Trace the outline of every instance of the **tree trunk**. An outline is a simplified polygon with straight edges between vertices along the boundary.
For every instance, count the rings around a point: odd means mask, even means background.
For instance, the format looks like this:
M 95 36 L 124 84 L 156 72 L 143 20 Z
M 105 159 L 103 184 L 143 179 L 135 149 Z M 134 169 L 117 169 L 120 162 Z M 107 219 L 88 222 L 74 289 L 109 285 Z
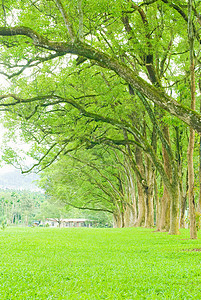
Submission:
M 198 212 L 201 213 L 201 135 L 200 137 L 199 152 L 199 197 L 197 209 Z M 199 80 L 199 89 L 201 95 L 201 80 Z M 200 114 L 201 112 L 201 96 L 200 98 Z
M 136 218 L 135 211 L 132 205 L 128 204 L 126 207 L 124 214 L 124 223 L 125 227 L 134 227 L 136 222 Z
M 136 226 L 143 226 L 145 222 L 145 203 L 144 198 L 145 198 L 142 186 L 140 182 L 138 181 L 137 180 L 138 196 L 138 217 L 137 219 Z
M 158 192 L 158 188 L 156 178 L 156 177 L 155 175 L 154 182 L 154 189 L 155 199 L 155 203 L 156 219 L 156 230 L 159 231 L 160 221 L 160 202 Z
M 145 203 L 145 227 L 150 228 L 154 226 L 154 213 L 153 204 L 154 178 L 154 173 L 153 166 L 149 158 L 146 155 L 146 178 L 148 187 L 144 189 Z
M 180 223 L 180 228 L 185 228 L 185 214 L 186 208 L 187 198 L 187 194 L 183 195 L 182 193 L 181 198 L 181 208 Z
M 197 233 L 195 215 L 195 211 L 194 192 L 194 174 L 193 159 L 194 141 L 194 131 L 191 127 L 190 129 L 190 133 L 188 151 L 188 156 L 187 154 L 188 160 L 188 175 L 189 191 L 188 195 L 189 199 L 189 211 L 190 229 L 190 235 L 191 239 L 196 239 L 197 237 Z
M 159 230 L 162 231 L 169 231 L 170 225 L 170 197 L 166 187 L 164 185 L 164 190 L 163 195 L 161 200 L 160 215 Z
M 114 228 L 122 228 L 122 217 L 121 213 L 114 213 L 113 216 L 114 226 L 113 224 Z
M 188 187 L 188 170 L 187 168 L 186 177 L 186 190 L 184 193 L 183 183 L 181 182 L 180 192 L 181 194 L 181 198 L 180 196 L 181 202 L 181 209 L 180 224 L 180 228 L 185 228 L 185 216 L 186 218 L 185 214 L 187 203 Z
M 135 192 L 135 181 L 132 167 L 131 166 L 131 159 L 133 155 L 133 154 L 130 148 L 129 143 L 126 147 L 127 153 L 129 157 L 126 157 L 125 160 L 125 165 L 127 178 L 128 186 L 127 192 L 128 196 L 128 205 L 126 206 L 125 215 L 125 226 L 127 227 L 134 226 L 135 222 L 136 224 L 137 216 L 137 206 Z M 124 138 L 127 139 L 128 139 L 128 135 L 126 130 L 123 130 Z M 128 219 L 129 217 L 130 215 L 130 220 Z
M 179 188 L 179 184 L 178 183 L 174 183 L 176 184 L 173 184 L 172 189 L 170 193 L 170 228 L 169 233 L 173 235 L 178 235 L 179 233 L 179 199 L 180 197 L 179 192 L 180 192 Z
M 200 138 L 199 153 L 199 197 L 198 201 L 197 210 L 200 214 L 201 212 L 201 136 Z
M 125 218 L 123 209 L 121 212 L 121 228 L 124 228 L 125 226 L 125 219 L 123 218 Z
M 190 229 L 190 236 L 193 240 L 197 238 L 197 233 L 195 217 L 195 212 L 194 191 L 194 169 L 193 162 L 194 140 L 194 135 L 195 135 L 194 131 L 192 127 L 190 127 L 190 133 L 187 158 L 188 156 L 188 170 L 189 192 L 189 207 Z M 192 0 L 188 0 L 188 32 L 190 51 L 190 67 L 191 89 L 191 109 L 195 111 L 195 82 L 194 61 L 194 37 L 192 25 Z
M 145 193 L 145 227 L 148 228 L 152 228 L 154 225 L 154 218 L 153 201 L 153 193 L 151 189 L 153 188 L 148 188 Z
M 144 226 L 145 220 L 145 198 L 144 191 L 142 185 L 138 179 L 137 180 L 138 198 L 138 216 L 136 224 L 136 226 Z M 139 170 L 142 175 L 143 178 L 144 176 L 144 167 L 143 163 L 142 150 L 138 147 L 136 147 L 135 156 L 136 162 Z
M 129 205 L 131 219 L 130 222 L 131 226 L 134 226 L 135 222 L 136 224 L 137 216 L 137 206 L 135 192 L 135 183 L 134 178 L 130 167 L 129 170 L 129 187 L 130 207 Z
M 160 231 L 169 231 L 170 227 L 170 200 L 169 193 L 166 186 L 164 186 L 163 197 L 162 195 L 161 204 L 160 218 L 159 227 Z M 164 164 L 164 168 L 167 175 L 170 180 L 171 178 L 171 163 L 167 152 L 164 146 L 162 144 L 162 151 Z M 165 137 L 169 144 L 170 144 L 170 141 L 169 130 L 168 126 L 164 126 L 163 128 L 163 132 Z

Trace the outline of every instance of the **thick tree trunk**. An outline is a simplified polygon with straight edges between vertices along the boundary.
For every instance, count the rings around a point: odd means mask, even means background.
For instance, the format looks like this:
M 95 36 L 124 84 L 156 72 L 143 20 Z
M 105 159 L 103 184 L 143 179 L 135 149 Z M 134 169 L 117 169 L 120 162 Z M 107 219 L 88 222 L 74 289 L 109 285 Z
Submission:
M 170 227 L 170 198 L 169 193 L 166 186 L 164 186 L 164 190 L 163 195 L 161 201 L 161 205 L 160 218 L 159 227 L 160 231 L 169 231 Z M 171 178 L 171 164 L 167 151 L 163 145 L 162 146 L 162 151 L 164 164 L 164 168 L 167 175 L 170 180 Z M 163 132 L 165 137 L 169 144 L 170 144 L 170 141 L 169 130 L 168 126 L 164 126 L 163 128 Z
M 129 226 L 135 226 L 135 225 L 137 218 L 137 205 L 136 200 L 135 193 L 132 193 L 132 201 L 129 207 L 130 213 L 130 224 L 133 224 L 131 225 Z
M 137 218 L 137 206 L 135 192 L 135 186 L 134 179 L 131 173 L 130 172 L 129 189 L 129 199 L 130 197 L 129 203 L 126 208 L 125 215 L 130 216 L 129 225 L 124 225 L 128 227 L 135 226 L 135 225 Z M 128 224 L 128 222 L 124 222 L 127 224 Z
M 186 177 L 186 190 L 184 191 L 183 177 L 182 166 L 182 147 L 181 142 L 182 136 L 182 132 L 179 128 L 178 126 L 175 127 L 176 137 L 175 141 L 176 147 L 176 158 L 178 167 L 179 177 L 180 198 L 180 228 L 185 228 L 185 214 L 187 198 L 188 186 L 188 170 L 187 168 Z
M 188 170 L 187 168 L 186 177 L 186 190 L 184 193 L 183 183 L 181 182 L 180 190 L 181 196 L 180 195 L 181 203 L 181 207 L 180 212 L 181 210 L 180 221 L 180 228 L 185 228 L 185 216 L 186 218 L 185 214 L 187 203 L 188 187 Z
M 153 200 L 154 182 L 154 173 L 153 166 L 149 158 L 146 155 L 146 178 L 148 187 L 144 189 L 145 203 L 145 227 L 150 228 L 154 226 L 154 217 Z
M 169 233 L 174 235 L 178 235 L 179 233 L 179 199 L 180 197 L 179 192 L 180 192 L 179 188 L 179 184 L 174 184 L 170 193 L 170 228 Z
M 154 189 L 155 199 L 155 203 L 156 219 L 156 230 L 159 231 L 160 221 L 160 202 L 158 192 L 158 188 L 156 179 L 156 175 L 155 177 L 154 182 Z
M 131 171 L 130 169 L 130 194 L 131 200 L 132 214 L 133 218 L 132 220 L 133 226 L 136 222 L 137 218 L 137 205 L 135 191 L 135 181 Z
M 181 195 L 181 208 L 180 223 L 180 228 L 185 228 L 185 214 L 187 199 L 187 194 L 183 195 Z
M 153 201 L 153 193 L 151 189 L 149 188 L 148 188 L 145 194 L 145 227 L 148 228 L 152 228 L 154 225 L 154 218 Z
M 170 197 L 166 187 L 164 185 L 164 190 L 163 195 L 161 199 L 160 215 L 159 230 L 162 231 L 169 231 L 170 225 Z
M 133 173 L 133 171 L 130 164 L 130 159 L 126 160 L 127 177 L 128 185 L 128 192 L 127 190 L 128 198 L 128 203 L 125 210 L 125 227 L 130 227 L 135 225 L 137 218 L 137 207 L 135 191 L 135 181 Z M 129 147 L 129 154 L 132 155 L 132 154 Z
M 125 227 L 134 227 L 136 222 L 136 217 L 134 209 L 132 205 L 127 205 L 124 213 L 124 221 Z
M 145 203 L 144 198 L 145 198 L 142 186 L 140 182 L 138 180 L 137 184 L 138 190 L 138 217 L 136 222 L 136 226 L 144 226 L 145 222 Z
M 128 186 L 127 192 L 128 196 L 128 204 L 126 208 L 125 215 L 125 226 L 127 227 L 134 226 L 135 222 L 136 224 L 137 216 L 137 207 L 135 189 L 135 181 L 133 171 L 131 164 L 131 161 L 133 154 L 130 148 L 129 144 L 125 146 L 127 147 L 126 148 L 128 156 L 125 160 L 125 166 L 127 178 Z M 128 139 L 127 131 L 125 130 L 123 130 L 124 138 L 127 139 Z M 128 219 L 129 217 L 130 215 L 130 220 Z
M 145 197 L 143 188 L 141 183 L 137 178 L 138 199 L 138 217 L 136 222 L 136 226 L 144 226 L 145 222 Z M 137 165 L 139 170 L 143 177 L 144 177 L 144 168 L 143 163 L 142 150 L 137 147 L 136 146 L 135 156 Z
M 114 225 L 113 223 L 114 228 L 120 228 L 124 227 L 124 220 L 122 218 L 122 213 L 120 212 L 117 213 L 116 211 L 113 215 L 113 221 Z

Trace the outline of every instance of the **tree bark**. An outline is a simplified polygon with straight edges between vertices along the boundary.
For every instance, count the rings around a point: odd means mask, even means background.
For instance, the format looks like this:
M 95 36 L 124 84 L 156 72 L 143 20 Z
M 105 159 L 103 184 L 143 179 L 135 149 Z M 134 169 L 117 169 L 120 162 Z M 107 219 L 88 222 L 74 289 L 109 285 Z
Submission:
M 126 145 L 126 149 L 127 151 L 128 157 L 125 158 L 125 166 L 127 181 L 128 188 L 127 189 L 127 198 L 128 204 L 126 205 L 125 212 L 125 227 L 128 227 L 135 226 L 135 225 L 137 218 L 137 206 L 135 192 L 135 183 L 133 171 L 131 164 L 131 159 L 132 155 L 133 155 L 129 145 Z M 123 130 L 125 139 L 128 139 L 127 131 Z
M 143 188 L 141 183 L 137 178 L 138 199 L 138 216 L 136 224 L 136 226 L 143 226 L 145 222 L 145 197 Z M 142 154 L 141 149 L 140 150 L 137 146 L 136 148 L 135 155 L 137 165 L 142 175 L 143 174 L 144 176 L 144 170 Z
M 127 208 L 128 212 L 126 211 L 125 215 L 127 213 L 129 212 L 130 217 L 129 226 L 130 227 L 135 225 L 137 218 L 137 206 L 135 192 L 135 184 L 134 179 L 130 166 L 129 167 L 129 179 L 128 183 L 129 187 L 128 186 L 129 194 L 129 205 L 127 205 Z
M 116 212 L 113 214 L 114 228 L 120 228 L 124 227 L 124 222 L 122 218 L 122 214 L 119 210 L 119 212 Z
M 154 173 L 153 166 L 149 158 L 146 155 L 146 172 L 147 188 L 144 189 L 145 201 L 145 226 L 146 228 L 150 228 L 154 226 L 154 214 L 153 201 L 154 183 Z
M 136 222 L 136 217 L 134 209 L 132 205 L 127 205 L 125 209 L 124 216 L 124 221 L 125 227 L 134 227 Z
M 188 151 L 188 156 L 187 154 L 188 160 L 188 175 L 189 191 L 188 195 L 189 201 L 189 210 L 190 228 L 190 237 L 193 239 L 197 238 L 196 228 L 195 215 L 195 211 L 194 192 L 194 174 L 193 159 L 194 141 L 194 131 L 191 127 L 190 129 L 190 133 Z
M 201 212 L 201 137 L 200 135 L 199 148 L 199 196 L 197 210 L 200 214 Z M 201 78 L 199 81 L 199 89 L 201 95 Z M 201 112 L 201 96 L 200 98 L 200 114 Z
M 159 227 L 160 231 L 169 231 L 170 227 L 170 198 L 167 187 L 164 184 L 164 188 L 163 195 L 161 201 L 161 208 L 160 219 L 160 223 Z M 172 172 L 171 171 L 171 164 L 167 151 L 164 146 L 163 144 L 162 146 L 162 150 L 164 166 L 165 171 L 170 181 L 171 181 Z M 168 125 L 163 127 L 163 132 L 166 139 L 169 144 L 170 144 L 170 138 Z
M 189 201 L 189 210 L 190 228 L 190 235 L 191 239 L 195 239 L 197 238 L 197 234 L 195 216 L 195 210 L 194 191 L 194 172 L 193 159 L 194 141 L 194 131 L 191 127 L 190 129 L 190 133 L 188 151 L 188 175 L 189 191 L 188 195 Z
M 180 199 L 179 192 L 180 192 L 179 188 L 179 184 L 177 183 L 176 182 L 173 186 L 169 196 L 170 196 L 170 228 L 169 233 L 173 235 L 178 235 L 179 233 L 179 197 Z
M 195 217 L 195 212 L 194 191 L 194 169 L 193 160 L 194 142 L 194 138 L 195 134 L 193 129 L 194 128 L 190 127 L 190 133 L 188 149 L 187 158 L 188 156 L 188 170 L 189 192 L 189 207 L 190 229 L 190 235 L 191 239 L 196 239 L 197 237 L 197 233 Z M 192 25 L 192 0 L 188 0 L 188 34 L 189 38 L 190 54 L 190 68 L 191 90 L 191 109 L 195 111 L 195 82 L 194 61 L 194 41 Z
M 156 174 L 155 176 L 154 181 L 154 190 L 155 200 L 155 204 L 156 220 L 156 230 L 159 231 L 160 229 L 160 202 L 158 192 L 158 187 L 156 178 Z
M 145 208 L 144 195 L 142 186 L 140 182 L 138 180 L 137 184 L 138 192 L 138 217 L 136 222 L 136 226 L 144 226 L 145 220 Z
M 184 189 L 182 181 L 180 184 L 180 190 L 181 196 L 180 194 L 181 203 L 181 207 L 180 211 L 181 209 L 180 222 L 180 228 L 185 228 L 185 213 L 187 205 L 187 201 L 188 187 L 188 170 L 187 168 L 186 177 L 186 190 L 184 193 Z
M 198 201 L 197 210 L 200 214 L 201 212 L 201 138 L 200 136 L 199 153 L 199 197 Z

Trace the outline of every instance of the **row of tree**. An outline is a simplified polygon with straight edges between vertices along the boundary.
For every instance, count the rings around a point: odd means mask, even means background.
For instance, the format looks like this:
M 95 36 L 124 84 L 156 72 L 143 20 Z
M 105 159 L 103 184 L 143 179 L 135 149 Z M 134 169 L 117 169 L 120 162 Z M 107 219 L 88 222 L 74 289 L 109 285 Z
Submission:
M 166 230 L 173 234 L 179 234 L 179 227 L 183 227 L 187 198 L 189 202 L 191 237 L 196 239 L 195 209 L 201 210 L 201 196 L 198 191 L 195 204 L 194 170 L 196 177 L 196 185 L 199 191 L 200 173 L 199 135 L 201 130 L 201 119 L 199 97 L 201 84 L 199 80 L 200 72 L 200 1 L 156 0 L 133 1 L 129 0 L 79 0 L 72 2 L 68 0 L 58 0 L 26 2 L 19 0 L 2 3 L 2 12 L 0 32 L 2 73 L 11 83 L 11 87 L 2 94 L 0 106 L 6 113 L 5 124 L 9 130 L 8 138 L 20 138 L 31 144 L 29 154 L 35 161 L 34 168 L 42 172 L 42 185 L 49 193 L 70 205 L 84 209 L 103 210 L 113 214 L 117 226 L 141 226 L 152 227 L 155 219 L 158 230 Z M 23 163 L 13 149 L 6 147 L 4 154 L 4 159 L 18 166 Z

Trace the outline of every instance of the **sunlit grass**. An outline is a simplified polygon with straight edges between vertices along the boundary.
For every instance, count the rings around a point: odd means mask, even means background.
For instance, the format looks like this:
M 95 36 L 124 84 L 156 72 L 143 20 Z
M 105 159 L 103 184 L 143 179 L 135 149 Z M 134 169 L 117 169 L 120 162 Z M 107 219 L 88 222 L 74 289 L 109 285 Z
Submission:
M 189 240 L 189 231 L 183 230 L 181 236 L 171 236 L 166 233 L 157 233 L 152 230 L 131 228 L 125 229 L 75 229 L 27 228 L 8 228 L 0 233 L 0 299 L 41 299 L 87 299 L 91 300 L 110 299 L 201 299 L 201 251 L 184 251 L 187 250 L 201 248 L 201 236 L 196 240 Z

